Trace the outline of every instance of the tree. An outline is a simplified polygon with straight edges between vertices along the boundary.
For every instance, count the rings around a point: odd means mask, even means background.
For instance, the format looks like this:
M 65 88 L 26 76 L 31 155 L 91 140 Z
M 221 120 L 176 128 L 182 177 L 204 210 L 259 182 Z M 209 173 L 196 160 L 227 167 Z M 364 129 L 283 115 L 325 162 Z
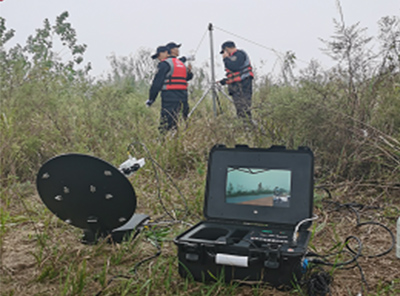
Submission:
M 15 30 L 7 30 L 6 25 L 5 26 L 6 20 L 0 16 L 0 81 L 2 82 L 0 86 L 0 102 L 6 98 L 10 96 L 14 88 L 19 86 L 22 82 L 26 72 L 28 71 L 28 63 L 26 57 L 24 56 L 22 47 L 19 45 L 16 46 L 7 51 L 5 48 L 6 43 L 13 38 Z
M 360 106 L 360 101 L 357 88 L 358 83 L 362 82 L 367 78 L 372 76 L 373 69 L 371 61 L 375 58 L 371 50 L 368 46 L 372 38 L 365 35 L 366 29 L 368 28 L 360 28 L 358 23 L 350 26 L 346 26 L 340 4 L 340 0 L 337 3 L 340 15 L 340 21 L 334 20 L 335 32 L 330 41 L 321 39 L 321 41 L 325 43 L 327 48 L 322 50 L 334 60 L 338 62 L 337 70 L 342 78 L 347 84 L 348 97 L 351 109 L 350 115 L 356 115 Z
M 151 51 L 147 49 L 141 49 L 133 56 L 123 57 L 118 57 L 114 55 L 107 57 L 110 62 L 112 70 L 107 79 L 110 83 L 114 84 L 123 89 L 127 91 L 132 91 L 134 86 L 143 85 L 149 85 L 152 78 L 155 73 L 157 62 L 151 59 Z
M 295 53 L 291 52 L 292 51 L 287 51 L 283 59 L 281 69 L 281 74 L 283 78 L 284 82 L 284 84 L 289 85 L 293 84 L 295 81 L 295 77 L 293 73 L 293 70 L 296 66 L 296 62 L 295 64 L 296 58 Z
M 394 16 L 392 17 L 387 16 L 382 18 L 379 22 L 380 32 L 378 38 L 381 43 L 381 54 L 379 55 L 383 57 L 379 70 L 379 73 L 394 72 L 400 70 L 400 22 L 398 17 Z
M 65 12 L 56 18 L 56 23 L 52 26 L 48 19 L 44 19 L 43 28 L 37 29 L 34 35 L 29 36 L 25 46 L 17 45 L 7 50 L 4 45 L 14 36 L 14 30 L 7 30 L 5 24 L 5 19 L 0 18 L 0 76 L 3 82 L 0 89 L 2 98 L 11 97 L 13 91 L 24 83 L 30 81 L 41 81 L 45 83 L 56 80 L 65 80 L 71 82 L 77 79 L 84 78 L 91 68 L 89 64 L 78 69 L 83 60 L 83 55 L 86 49 L 86 45 L 77 43 L 76 31 L 72 28 L 71 24 L 67 22 L 68 12 Z M 67 48 L 70 58 L 63 60 L 55 50 L 54 43 L 58 38 L 64 48 Z

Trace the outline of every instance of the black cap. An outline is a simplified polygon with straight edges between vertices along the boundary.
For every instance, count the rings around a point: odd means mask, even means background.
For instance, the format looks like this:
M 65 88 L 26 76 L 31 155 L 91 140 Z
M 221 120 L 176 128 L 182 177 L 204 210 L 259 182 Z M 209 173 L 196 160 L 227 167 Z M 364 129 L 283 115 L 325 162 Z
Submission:
M 220 54 L 224 54 L 223 53 L 226 47 L 231 48 L 236 47 L 234 42 L 232 41 L 227 41 L 223 43 L 221 47 L 223 49 L 220 52 Z
M 158 47 L 157 48 L 156 53 L 151 56 L 152 59 L 156 59 L 162 51 L 163 52 L 164 52 L 168 50 L 166 46 L 160 46 Z
M 178 48 L 182 45 L 180 44 L 176 44 L 175 42 L 171 42 L 167 44 L 166 47 L 168 49 L 169 53 L 171 49 L 174 48 Z

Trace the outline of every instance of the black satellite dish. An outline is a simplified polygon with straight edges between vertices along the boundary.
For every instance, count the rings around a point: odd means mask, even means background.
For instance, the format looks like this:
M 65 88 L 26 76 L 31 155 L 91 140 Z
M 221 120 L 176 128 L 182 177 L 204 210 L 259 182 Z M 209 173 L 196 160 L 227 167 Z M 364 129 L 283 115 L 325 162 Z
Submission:
M 122 235 L 130 231 L 147 219 L 147 215 L 140 214 L 134 215 L 136 207 L 136 197 L 134 189 L 129 181 L 122 172 L 110 164 L 98 158 L 82 154 L 63 154 L 55 157 L 47 161 L 40 169 L 37 175 L 37 190 L 44 204 L 58 217 L 67 223 L 80 228 L 84 230 L 83 243 L 95 243 L 99 237 L 105 237 L 111 234 L 118 241 L 122 240 Z

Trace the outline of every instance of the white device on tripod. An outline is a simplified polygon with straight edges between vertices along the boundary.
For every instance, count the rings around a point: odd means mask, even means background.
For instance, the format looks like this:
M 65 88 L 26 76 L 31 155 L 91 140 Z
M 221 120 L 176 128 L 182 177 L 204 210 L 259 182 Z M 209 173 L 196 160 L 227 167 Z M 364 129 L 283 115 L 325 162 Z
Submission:
M 130 155 L 129 154 L 129 158 L 119 166 L 119 169 L 124 175 L 129 176 L 130 176 L 139 169 L 145 165 L 145 160 L 146 159 L 142 158 L 138 160 Z

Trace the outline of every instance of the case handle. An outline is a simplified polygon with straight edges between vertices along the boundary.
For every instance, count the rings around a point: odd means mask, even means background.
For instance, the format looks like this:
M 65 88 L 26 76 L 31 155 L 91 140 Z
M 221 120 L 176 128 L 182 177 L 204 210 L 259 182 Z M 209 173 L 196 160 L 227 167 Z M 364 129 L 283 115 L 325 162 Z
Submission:
M 216 254 L 215 261 L 216 264 L 227 265 L 232 266 L 243 267 L 247 267 L 249 266 L 248 261 L 248 257 L 246 256 L 241 256 L 226 254 Z

